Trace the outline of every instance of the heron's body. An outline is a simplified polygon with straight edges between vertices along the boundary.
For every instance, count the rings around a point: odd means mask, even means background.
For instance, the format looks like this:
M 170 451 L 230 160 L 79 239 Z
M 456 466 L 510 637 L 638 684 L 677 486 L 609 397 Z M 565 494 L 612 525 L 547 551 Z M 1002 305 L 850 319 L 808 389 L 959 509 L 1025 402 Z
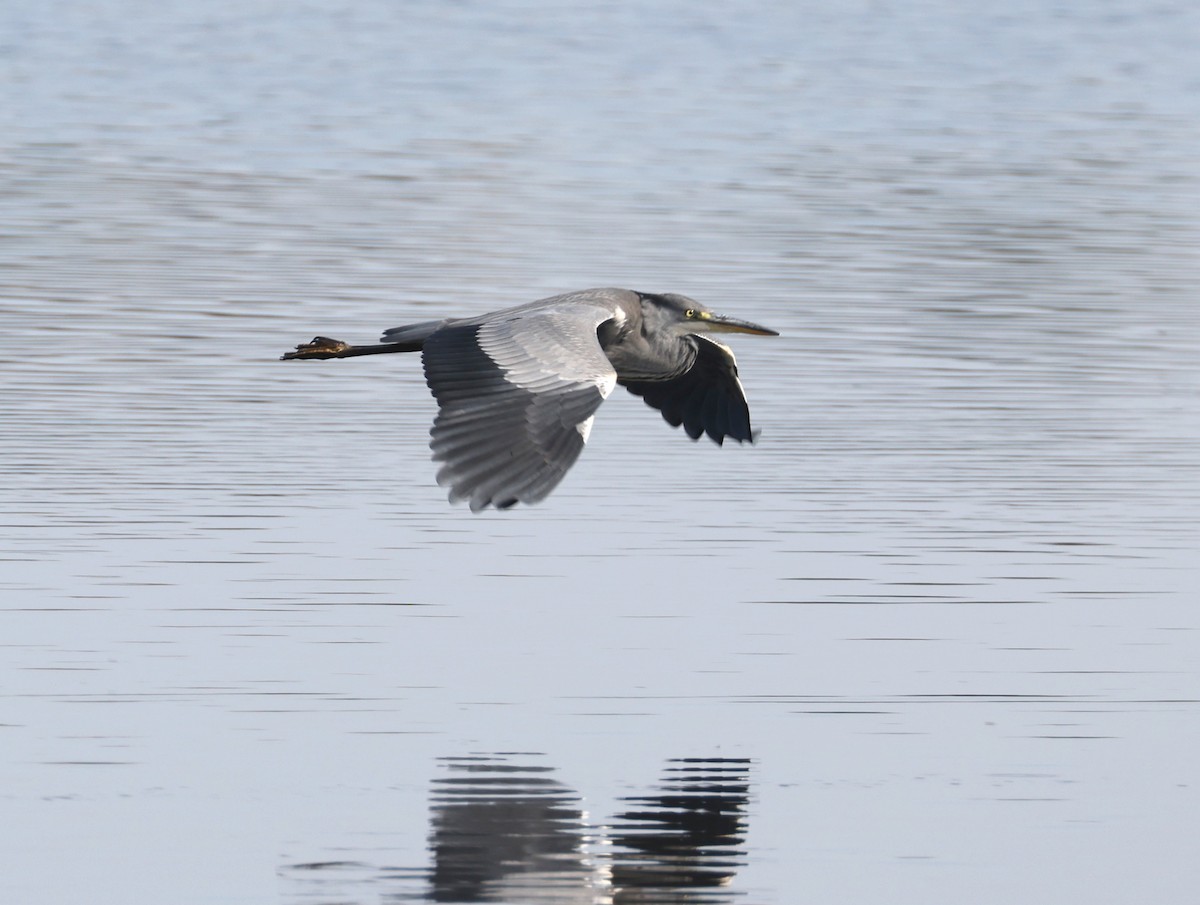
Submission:
M 646 400 L 673 426 L 682 426 L 693 440 L 705 432 L 719 445 L 727 438 L 753 442 L 748 408 L 731 350 L 703 334 L 721 331 L 776 335 L 765 327 L 716 315 L 684 296 L 647 294 L 621 289 L 592 289 L 557 296 L 473 318 L 423 322 L 385 331 L 382 344 L 357 347 L 320 337 L 283 358 L 328 358 L 421 350 L 427 382 L 440 407 L 431 432 L 434 459 L 442 464 L 437 481 L 450 489 L 450 500 L 468 500 L 473 510 L 540 501 L 554 489 L 583 449 L 596 410 L 618 383 Z

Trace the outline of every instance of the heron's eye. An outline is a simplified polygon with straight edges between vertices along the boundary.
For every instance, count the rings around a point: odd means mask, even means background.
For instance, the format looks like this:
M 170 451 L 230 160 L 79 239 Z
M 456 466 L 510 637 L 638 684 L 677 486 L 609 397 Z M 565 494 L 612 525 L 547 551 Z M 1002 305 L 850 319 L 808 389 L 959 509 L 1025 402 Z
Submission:
M 695 317 L 696 313 L 695 309 L 689 309 L 691 308 L 685 310 L 685 318 L 691 319 Z

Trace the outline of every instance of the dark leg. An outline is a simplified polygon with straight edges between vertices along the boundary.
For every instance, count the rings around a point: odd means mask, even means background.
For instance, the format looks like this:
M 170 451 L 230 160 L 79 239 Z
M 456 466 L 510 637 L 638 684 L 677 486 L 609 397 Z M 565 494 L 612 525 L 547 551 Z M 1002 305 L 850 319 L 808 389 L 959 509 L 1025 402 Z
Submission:
M 419 351 L 424 342 L 403 342 L 358 346 L 354 346 L 339 340 L 318 336 L 308 343 L 298 345 L 295 350 L 281 355 L 281 360 L 343 358 L 374 354 Z

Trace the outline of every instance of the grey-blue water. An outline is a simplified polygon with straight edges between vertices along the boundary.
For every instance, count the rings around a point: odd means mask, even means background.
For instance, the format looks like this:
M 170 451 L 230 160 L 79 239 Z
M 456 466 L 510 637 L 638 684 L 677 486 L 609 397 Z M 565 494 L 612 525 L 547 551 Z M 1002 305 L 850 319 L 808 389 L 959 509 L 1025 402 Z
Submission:
M 956 3 L 170 2 L 6 0 L 0 19 L 0 901 L 14 905 L 417 902 L 1108 903 L 1191 901 L 1200 882 L 1200 213 L 1200 17 L 1191 3 Z M 415 356 L 281 363 L 278 354 L 318 333 L 360 342 L 402 322 L 484 311 L 596 284 L 680 292 L 783 333 L 734 343 L 761 440 L 753 448 L 694 443 L 621 390 L 602 407 L 582 460 L 543 506 L 477 515 L 447 504 L 425 446 L 434 409 Z

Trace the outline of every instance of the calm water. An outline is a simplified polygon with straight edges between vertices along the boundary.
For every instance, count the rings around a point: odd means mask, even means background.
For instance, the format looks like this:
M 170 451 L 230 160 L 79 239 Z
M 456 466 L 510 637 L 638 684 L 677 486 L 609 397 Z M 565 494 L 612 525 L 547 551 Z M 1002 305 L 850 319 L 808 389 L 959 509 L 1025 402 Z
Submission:
M 0 11 L 0 699 L 0 901 L 16 903 L 741 902 L 954 903 L 1189 902 L 1200 879 L 1200 315 L 1199 18 L 1192 4 L 882 4 L 552 3 L 9 2 Z M 605 403 L 580 464 L 543 506 L 479 515 L 446 504 L 425 445 L 434 409 L 414 357 L 281 364 L 278 354 L 318 333 L 360 342 L 405 321 L 474 313 L 596 284 L 682 292 L 784 334 L 736 343 L 761 442 L 751 449 L 692 443 L 627 393 Z

